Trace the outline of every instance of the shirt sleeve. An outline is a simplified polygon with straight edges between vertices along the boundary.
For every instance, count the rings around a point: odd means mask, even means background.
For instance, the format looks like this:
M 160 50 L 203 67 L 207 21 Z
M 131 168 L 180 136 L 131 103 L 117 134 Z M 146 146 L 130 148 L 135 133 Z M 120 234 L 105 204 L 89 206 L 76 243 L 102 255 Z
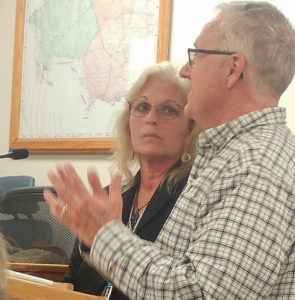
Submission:
M 261 299 L 267 297 L 279 276 L 294 241 L 294 234 L 290 230 L 294 224 L 293 214 L 289 213 L 294 207 L 294 198 L 289 187 L 281 179 L 274 176 L 269 171 L 257 166 L 251 166 L 243 175 L 224 177 L 217 180 L 208 197 L 200 210 L 195 212 L 195 222 L 192 226 L 189 246 L 183 255 L 178 257 L 173 256 L 156 245 L 142 240 L 133 234 L 119 221 L 112 221 L 102 228 L 97 234 L 90 253 L 90 259 L 99 271 L 114 282 L 118 287 L 132 299 Z M 196 189 L 195 197 L 199 196 Z

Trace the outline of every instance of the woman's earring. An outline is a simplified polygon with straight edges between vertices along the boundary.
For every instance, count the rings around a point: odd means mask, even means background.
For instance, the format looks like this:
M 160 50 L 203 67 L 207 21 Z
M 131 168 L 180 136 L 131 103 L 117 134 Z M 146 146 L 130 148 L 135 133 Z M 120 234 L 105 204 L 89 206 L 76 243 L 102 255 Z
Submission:
M 187 152 L 185 153 L 183 153 L 181 157 L 181 161 L 184 163 L 186 163 L 190 161 L 191 159 L 191 155 Z

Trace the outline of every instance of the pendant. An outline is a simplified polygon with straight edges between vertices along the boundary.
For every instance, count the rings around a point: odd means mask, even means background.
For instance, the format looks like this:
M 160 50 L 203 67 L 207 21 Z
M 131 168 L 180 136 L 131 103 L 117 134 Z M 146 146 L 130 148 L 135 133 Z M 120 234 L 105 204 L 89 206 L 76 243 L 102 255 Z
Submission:
M 132 230 L 133 230 L 138 220 L 139 216 L 139 212 L 138 210 L 134 213 L 132 213 L 130 221 L 131 222 L 131 226 Z

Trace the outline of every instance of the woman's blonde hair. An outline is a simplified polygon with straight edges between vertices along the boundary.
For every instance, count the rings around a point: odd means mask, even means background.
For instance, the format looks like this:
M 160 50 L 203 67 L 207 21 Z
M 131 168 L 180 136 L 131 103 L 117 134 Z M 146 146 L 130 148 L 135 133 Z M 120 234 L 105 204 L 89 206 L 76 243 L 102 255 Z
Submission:
M 168 62 L 162 62 L 147 68 L 139 77 L 131 88 L 126 96 L 123 110 L 119 116 L 115 125 L 116 142 L 113 148 L 114 154 L 114 163 L 111 169 L 115 170 L 119 169 L 123 174 L 123 183 L 128 187 L 133 184 L 134 172 L 139 166 L 138 156 L 134 151 L 130 139 L 129 116 L 129 108 L 128 101 L 136 99 L 145 83 L 151 78 L 156 78 L 168 80 L 177 85 L 180 91 L 186 99 L 190 88 L 189 80 L 179 76 L 177 68 L 172 64 Z M 187 175 L 191 168 L 196 154 L 196 139 L 200 129 L 193 120 L 189 120 L 191 127 L 191 131 L 184 147 L 184 153 L 189 153 L 191 157 L 190 161 L 184 162 L 180 159 L 170 170 L 166 176 L 168 191 L 171 191 L 175 183 Z

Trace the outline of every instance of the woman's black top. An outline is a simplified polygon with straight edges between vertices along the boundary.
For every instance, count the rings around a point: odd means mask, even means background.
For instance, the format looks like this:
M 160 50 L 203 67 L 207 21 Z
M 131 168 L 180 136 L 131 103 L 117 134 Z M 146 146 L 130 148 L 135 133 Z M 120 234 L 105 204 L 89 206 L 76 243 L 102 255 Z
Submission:
M 158 187 L 147 206 L 135 229 L 134 233 L 144 240 L 154 242 L 162 228 L 172 209 L 176 201 L 184 187 L 187 181 L 188 175 L 174 186 L 174 190 L 170 195 L 168 192 L 165 183 Z M 75 291 L 96 295 L 101 295 L 107 282 L 105 280 L 97 271 L 86 263 L 81 257 L 77 239 L 76 241 L 70 261 L 69 269 L 64 278 L 64 282 L 73 283 Z M 129 189 L 122 194 L 123 202 L 122 220 L 124 224 L 128 223 L 129 218 L 132 207 L 135 194 L 138 189 L 140 180 L 140 174 L 137 174 L 135 178 L 135 184 Z M 130 299 L 114 287 L 111 297 L 112 300 L 123 300 Z

